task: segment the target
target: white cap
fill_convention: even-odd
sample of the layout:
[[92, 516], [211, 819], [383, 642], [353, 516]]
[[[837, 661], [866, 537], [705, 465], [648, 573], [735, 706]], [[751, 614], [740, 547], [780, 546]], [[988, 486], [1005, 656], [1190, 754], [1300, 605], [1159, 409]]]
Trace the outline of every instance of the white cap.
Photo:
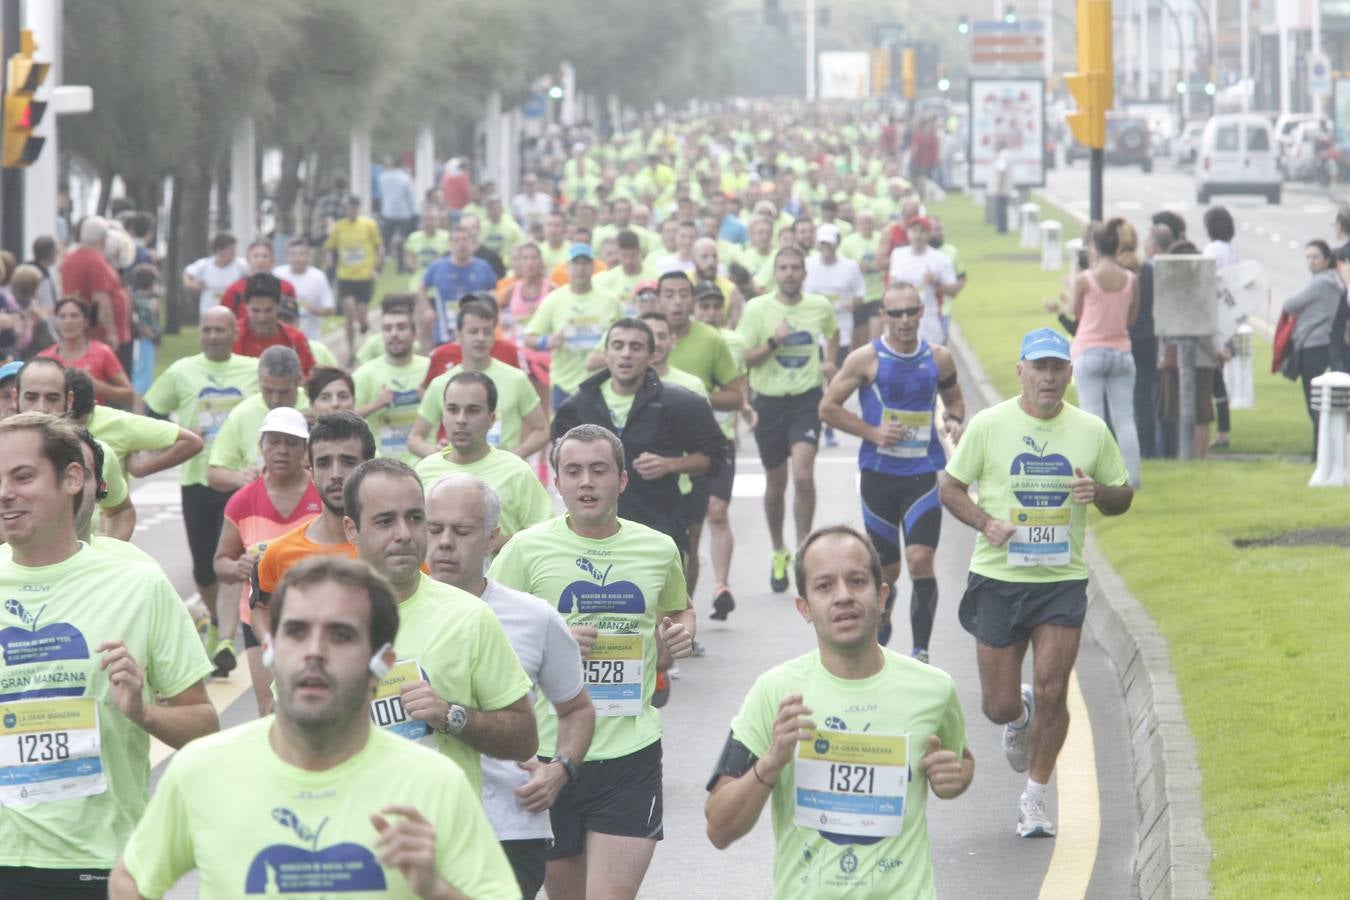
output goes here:
[[840, 242], [840, 235], [838, 227], [831, 223], [823, 223], [816, 228], [816, 240], [818, 244], [824, 242], [837, 246]]
[[261, 424], [259, 430], [260, 435], [270, 432], [293, 436], [307, 441], [309, 437], [309, 429], [303, 414], [291, 407], [277, 407], [268, 411]]

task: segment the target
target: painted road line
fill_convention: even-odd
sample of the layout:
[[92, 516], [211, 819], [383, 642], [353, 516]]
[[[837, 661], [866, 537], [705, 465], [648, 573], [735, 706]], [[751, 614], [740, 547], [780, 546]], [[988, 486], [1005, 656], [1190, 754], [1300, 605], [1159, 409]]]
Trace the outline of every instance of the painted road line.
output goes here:
[[[219, 715], [223, 712], [247, 691], [251, 691], [251, 681], [246, 667], [241, 667], [234, 672], [229, 680], [206, 679], [206, 686], [209, 699]], [[150, 751], [150, 769], [154, 769], [173, 754], [176, 750], [152, 737]]]
[[1057, 764], [1058, 825], [1054, 851], [1039, 893], [1040, 900], [1063, 900], [1085, 897], [1097, 855], [1100, 832], [1100, 814], [1095, 749], [1089, 717], [1076, 672], [1072, 672], [1068, 683], [1067, 703], [1071, 724]]

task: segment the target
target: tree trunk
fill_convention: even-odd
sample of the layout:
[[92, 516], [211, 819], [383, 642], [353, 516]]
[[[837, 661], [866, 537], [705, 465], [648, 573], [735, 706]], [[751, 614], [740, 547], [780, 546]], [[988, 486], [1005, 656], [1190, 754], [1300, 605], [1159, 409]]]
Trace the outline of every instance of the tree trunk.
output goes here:
[[302, 160], [302, 150], [293, 146], [284, 146], [282, 150], [281, 174], [276, 190], [275, 205], [276, 227], [278, 234], [299, 235], [303, 231], [296, 219], [296, 206], [300, 189], [299, 167]]
[[209, 252], [209, 209], [212, 180], [210, 165], [194, 160], [175, 173], [170, 215], [168, 250], [165, 263], [165, 277], [168, 288], [168, 319], [165, 328], [173, 334], [183, 326], [195, 323], [198, 317], [197, 298], [181, 287], [181, 272], [185, 266]]

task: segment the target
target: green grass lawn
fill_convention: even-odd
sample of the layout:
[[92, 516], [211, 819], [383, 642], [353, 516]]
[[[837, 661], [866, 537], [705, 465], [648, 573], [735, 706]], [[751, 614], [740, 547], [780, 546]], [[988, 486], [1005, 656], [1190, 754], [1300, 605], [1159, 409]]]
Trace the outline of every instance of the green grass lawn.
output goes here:
[[[1104, 552], [1166, 636], [1188, 719], [1198, 745], [1207, 830], [1216, 854], [1210, 872], [1215, 897], [1301, 897], [1350, 895], [1350, 856], [1344, 849], [1350, 829], [1350, 786], [1345, 749], [1350, 739], [1350, 675], [1341, 642], [1350, 632], [1350, 607], [1345, 602], [1350, 550], [1323, 546], [1239, 548], [1232, 542], [1310, 528], [1345, 527], [1350, 496], [1341, 490], [1307, 488], [1310, 464], [1274, 460], [1253, 462], [1217, 459], [1201, 462], [1145, 461], [1144, 486], [1129, 514], [1112, 520], [1094, 515], [1093, 527]], [[1063, 275], [1039, 270], [1039, 253], [1018, 249], [1016, 235], [996, 236], [967, 197], [953, 196], [936, 208], [969, 276], [969, 286], [955, 303], [955, 318], [997, 388], [1006, 395], [1016, 392], [1015, 364], [1020, 336], [1035, 326], [1056, 324], [1040, 302], [1058, 291]], [[1312, 442], [1299, 385], [1269, 374], [1270, 344], [1257, 341], [1256, 409], [1233, 411], [1232, 452], [1306, 454]], [[1041, 216], [1061, 218], [1069, 235], [1078, 232], [1071, 217], [1043, 203]]]

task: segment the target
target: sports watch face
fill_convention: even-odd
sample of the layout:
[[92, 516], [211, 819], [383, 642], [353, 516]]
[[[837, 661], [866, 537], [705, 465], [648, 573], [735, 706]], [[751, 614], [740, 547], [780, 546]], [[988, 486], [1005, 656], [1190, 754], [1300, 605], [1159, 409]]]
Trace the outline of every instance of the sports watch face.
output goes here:
[[464, 707], [456, 705], [452, 705], [449, 710], [447, 717], [447, 728], [453, 734], [458, 734], [466, 727], [468, 718], [467, 711]]

